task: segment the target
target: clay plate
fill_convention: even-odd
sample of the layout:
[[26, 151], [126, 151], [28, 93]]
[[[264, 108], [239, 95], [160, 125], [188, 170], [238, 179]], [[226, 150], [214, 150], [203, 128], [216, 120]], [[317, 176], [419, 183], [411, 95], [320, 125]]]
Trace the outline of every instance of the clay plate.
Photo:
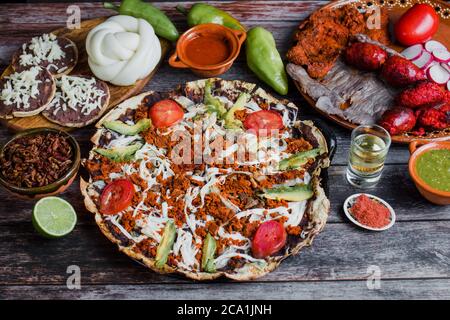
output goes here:
[[[339, 7], [343, 5], [353, 3], [359, 9], [367, 9], [375, 5], [386, 8], [389, 16], [390, 24], [395, 23], [403, 13], [417, 3], [427, 3], [433, 6], [440, 17], [440, 23], [438, 31], [432, 38], [446, 45], [450, 49], [450, 20], [450, 4], [437, 0], [375, 0], [371, 1], [345, 0], [338, 0], [328, 4], [323, 8], [330, 8]], [[393, 142], [407, 144], [414, 140], [428, 139], [432, 139], [446, 136], [450, 136], [450, 128], [440, 131], [427, 132], [425, 135], [420, 137], [408, 134], [396, 135], [391, 137]], [[335, 115], [330, 115], [324, 112], [315, 106], [315, 101], [301, 90], [301, 86], [298, 82], [294, 81], [297, 88], [305, 99], [317, 112], [341, 126], [348, 129], [353, 129], [358, 126]], [[390, 47], [401, 52], [404, 48], [397, 45], [390, 45]]]

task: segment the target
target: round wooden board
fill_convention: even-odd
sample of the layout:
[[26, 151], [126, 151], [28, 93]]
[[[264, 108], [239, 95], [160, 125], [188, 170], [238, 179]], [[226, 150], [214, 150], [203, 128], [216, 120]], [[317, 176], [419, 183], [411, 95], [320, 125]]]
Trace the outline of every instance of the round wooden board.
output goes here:
[[[450, 49], [450, 4], [437, 0], [376, 0], [372, 1], [350, 0], [339, 0], [330, 3], [322, 8], [332, 8], [353, 3], [359, 8], [369, 8], [375, 5], [386, 8], [388, 11], [390, 24], [395, 23], [404, 12], [416, 3], [426, 3], [430, 4], [439, 10], [438, 12], [441, 18], [438, 32], [432, 38], [443, 43]], [[315, 110], [325, 117], [343, 127], [349, 129], [353, 129], [358, 126], [335, 115], [331, 115], [321, 110], [315, 106], [315, 101], [301, 90], [301, 85], [296, 80], [294, 82], [298, 90], [305, 99], [312, 107]], [[397, 135], [392, 136], [392, 141], [396, 143], [409, 143], [414, 140], [441, 138], [445, 136], [450, 136], [450, 129], [440, 131], [430, 132], [421, 137], [407, 134]], [[400, 52], [405, 48], [397, 45], [391, 45], [392, 48]]]
[[[74, 41], [77, 46], [79, 53], [79, 59], [77, 65], [71, 73], [73, 75], [77, 74], [93, 76], [88, 64], [88, 59], [85, 47], [85, 40], [88, 34], [91, 29], [107, 19], [107, 17], [103, 17], [90, 20], [83, 21], [79, 29], [73, 29], [62, 28], [52, 31], [56, 35], [66, 37]], [[153, 76], [171, 47], [170, 41], [160, 38], [162, 53], [161, 58], [156, 68], [145, 78], [136, 82], [134, 85], [125, 87], [117, 86], [107, 83], [111, 94], [109, 105], [105, 112], [123, 101], [135, 95], [140, 92]], [[60, 129], [66, 131], [70, 131], [76, 128], [61, 126], [51, 122], [41, 115], [38, 115], [29, 117], [8, 119], [1, 119], [0, 122], [13, 131], [21, 131], [32, 128], [43, 127], [48, 127]], [[3, 73], [2, 77], [12, 73], [12, 69], [10, 65]]]

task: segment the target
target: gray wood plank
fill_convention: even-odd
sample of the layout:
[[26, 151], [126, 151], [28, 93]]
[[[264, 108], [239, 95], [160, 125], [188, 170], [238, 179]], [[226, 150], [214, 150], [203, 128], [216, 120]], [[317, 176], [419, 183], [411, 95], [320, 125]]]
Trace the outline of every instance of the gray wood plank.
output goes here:
[[42, 299], [122, 299], [194, 300], [210, 299], [225, 300], [234, 299], [243, 301], [252, 299], [265, 300], [283, 300], [306, 299], [310, 300], [331, 299], [339, 300], [344, 299], [365, 299], [369, 300], [376, 299], [450, 299], [450, 279], [430, 279], [428, 280], [407, 280], [403, 281], [391, 280], [385, 280], [380, 283], [380, 289], [368, 289], [366, 281], [335, 281], [276, 283], [230, 283], [222, 284], [214, 283], [206, 284], [202, 283], [169, 285], [165, 284], [91, 286], [82, 284], [80, 290], [68, 290], [66, 286], [0, 286], [0, 298], [15, 299], [34, 299], [38, 297]]
[[[306, 248], [298, 255], [285, 260], [278, 269], [262, 278], [258, 282], [274, 282], [341, 280], [357, 280], [364, 279], [369, 275], [368, 266], [375, 265], [380, 267], [382, 279], [442, 278], [450, 278], [450, 220], [439, 222], [399, 222], [391, 229], [382, 233], [362, 231], [349, 223], [341, 224], [328, 224], [323, 231], [316, 239], [312, 247]], [[44, 240], [34, 232], [31, 223], [19, 223], [0, 227], [0, 284], [7, 285], [31, 284], [35, 285], [48, 284], [64, 284], [68, 276], [65, 271], [70, 264], [81, 267], [82, 281], [85, 285], [98, 284], [184, 283], [188, 280], [171, 276], [163, 276], [150, 271], [134, 262], [120, 252], [102, 236], [97, 227], [92, 225], [78, 226], [72, 234], [60, 240]]]

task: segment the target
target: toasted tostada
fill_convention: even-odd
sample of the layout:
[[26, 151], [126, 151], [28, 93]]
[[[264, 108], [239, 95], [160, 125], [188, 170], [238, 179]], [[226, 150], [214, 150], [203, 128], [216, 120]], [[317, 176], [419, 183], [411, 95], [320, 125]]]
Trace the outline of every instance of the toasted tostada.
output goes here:
[[121, 251], [159, 273], [178, 273], [197, 280], [214, 279], [223, 276], [237, 280], [255, 279], [275, 269], [284, 259], [309, 245], [326, 224], [330, 204], [321, 185], [320, 171], [329, 166], [329, 149], [325, 137], [312, 121], [297, 121], [298, 108], [286, 100], [278, 100], [254, 84], [220, 79], [207, 79], [187, 83], [168, 93], [146, 92], [125, 101], [112, 110], [97, 123], [97, 131], [92, 138], [94, 146], [83, 163], [89, 174], [89, 179], [81, 179], [81, 189], [87, 209], [94, 214], [96, 222], [105, 236], [117, 245]]

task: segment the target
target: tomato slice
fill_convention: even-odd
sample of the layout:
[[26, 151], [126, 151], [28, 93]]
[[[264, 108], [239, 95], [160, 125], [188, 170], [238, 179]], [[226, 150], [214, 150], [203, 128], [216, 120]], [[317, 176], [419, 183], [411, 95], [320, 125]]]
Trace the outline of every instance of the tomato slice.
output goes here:
[[283, 128], [283, 121], [281, 115], [277, 112], [273, 110], [260, 110], [262, 111], [253, 112], [247, 116], [244, 122], [244, 127], [248, 130], [253, 132], [257, 135], [264, 135], [268, 134], [272, 130], [278, 130]]
[[109, 215], [115, 214], [125, 209], [131, 205], [132, 199], [135, 192], [134, 186], [129, 180], [125, 179], [117, 179], [107, 185], [104, 189], [101, 195], [100, 200], [100, 211], [102, 214]]
[[156, 103], [150, 108], [149, 113], [153, 125], [158, 128], [168, 127], [173, 125], [179, 122], [183, 119], [184, 113], [182, 107], [175, 101], [170, 99], [166, 99], [160, 101]]
[[259, 226], [256, 232], [252, 242], [252, 253], [255, 258], [264, 258], [274, 254], [280, 250], [285, 246], [287, 238], [287, 234], [285, 230], [283, 225], [279, 222], [274, 220], [270, 220], [263, 223]]

